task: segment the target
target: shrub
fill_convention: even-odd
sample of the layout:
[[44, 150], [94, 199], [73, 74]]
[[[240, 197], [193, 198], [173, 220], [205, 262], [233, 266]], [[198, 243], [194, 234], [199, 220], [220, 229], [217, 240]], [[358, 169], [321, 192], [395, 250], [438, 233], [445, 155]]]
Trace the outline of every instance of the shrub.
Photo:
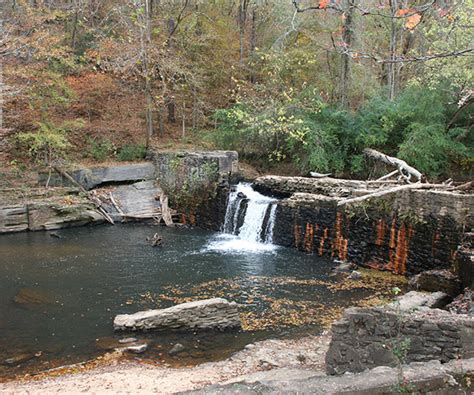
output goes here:
[[75, 121], [65, 122], [59, 126], [49, 121], [43, 121], [38, 123], [38, 130], [31, 132], [18, 133], [17, 140], [22, 144], [26, 145], [30, 156], [37, 161], [42, 160], [45, 164], [49, 164], [55, 159], [63, 157], [70, 146], [67, 136], [67, 134], [70, 130], [83, 127], [83, 120], [77, 120]]
[[98, 161], [104, 161], [110, 156], [114, 153], [115, 149], [114, 144], [109, 140], [95, 140], [94, 138], [88, 137], [87, 139], [89, 144], [89, 148], [87, 154], [95, 160]]
[[146, 154], [146, 146], [142, 144], [128, 144], [121, 147], [117, 154], [117, 159], [120, 161], [131, 161], [140, 160], [144, 158]]

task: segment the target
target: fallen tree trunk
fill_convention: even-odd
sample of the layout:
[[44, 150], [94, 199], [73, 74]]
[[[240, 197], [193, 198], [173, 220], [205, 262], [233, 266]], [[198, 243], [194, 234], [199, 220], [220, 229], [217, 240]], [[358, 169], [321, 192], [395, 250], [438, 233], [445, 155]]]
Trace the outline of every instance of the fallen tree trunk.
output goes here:
[[376, 198], [384, 196], [388, 194], [394, 193], [405, 190], [410, 189], [430, 189], [434, 188], [441, 189], [450, 189], [451, 187], [447, 185], [439, 184], [432, 184], [412, 183], [414, 184], [403, 185], [381, 190], [363, 196], [341, 200], [337, 204], [337, 206], [341, 206], [354, 203], [358, 203], [372, 198]]
[[[378, 151], [373, 149], [366, 148], [363, 152], [367, 156], [371, 158], [375, 159], [387, 164], [397, 167], [400, 173], [407, 182], [409, 182], [412, 176], [416, 178], [417, 182], [422, 182], [423, 178], [424, 178], [421, 172], [409, 165], [404, 161], [400, 159], [393, 157], [389, 156]], [[390, 175], [394, 175], [391, 172]]]

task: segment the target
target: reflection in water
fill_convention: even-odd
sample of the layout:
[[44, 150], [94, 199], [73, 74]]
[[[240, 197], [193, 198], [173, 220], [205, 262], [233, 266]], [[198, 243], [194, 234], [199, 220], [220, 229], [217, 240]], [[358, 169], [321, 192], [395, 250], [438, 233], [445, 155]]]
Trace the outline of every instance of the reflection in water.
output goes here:
[[[41, 357], [35, 358], [23, 365], [46, 370], [54, 364], [53, 359], [60, 359], [62, 364], [86, 359], [97, 354], [96, 339], [113, 336], [112, 323], [114, 315], [121, 313], [131, 313], [144, 308], [140, 296], [146, 294], [163, 295], [159, 306], [166, 307], [174, 302], [164, 297], [173, 288], [185, 290], [190, 298], [197, 295], [194, 289], [200, 289], [199, 297], [203, 297], [201, 284], [217, 280], [230, 280], [238, 286], [209, 290], [208, 298], [214, 296], [213, 292], [233, 300], [240, 297], [240, 302], [248, 303], [251, 309], [263, 308], [257, 297], [274, 298], [302, 298], [297, 286], [290, 290], [277, 286], [261, 286], [259, 276], [266, 278], [288, 276], [305, 279], [326, 279], [330, 265], [320, 258], [291, 250], [261, 243], [255, 248], [242, 248], [243, 241], [231, 235], [222, 235], [195, 229], [174, 229], [137, 225], [118, 225], [67, 229], [58, 232], [63, 238], [53, 238], [46, 232], [12, 234], [0, 236], [0, 355], [8, 357], [22, 353], [41, 353]], [[214, 334], [209, 342], [207, 334], [170, 334], [156, 333], [142, 335], [165, 348], [178, 341], [189, 346], [188, 358], [201, 361], [223, 356], [256, 339], [284, 333], [288, 329], [271, 328], [264, 331]], [[38, 296], [42, 291], [52, 299], [51, 303], [23, 304], [13, 301], [20, 289], [34, 289]], [[318, 300], [330, 304], [335, 302], [326, 286], [305, 287], [304, 298]], [[157, 232], [163, 237], [163, 248], [152, 248], [145, 239]], [[14, 368], [1, 366], [0, 373], [6, 374]], [[153, 357], [155, 348], [145, 355]]]

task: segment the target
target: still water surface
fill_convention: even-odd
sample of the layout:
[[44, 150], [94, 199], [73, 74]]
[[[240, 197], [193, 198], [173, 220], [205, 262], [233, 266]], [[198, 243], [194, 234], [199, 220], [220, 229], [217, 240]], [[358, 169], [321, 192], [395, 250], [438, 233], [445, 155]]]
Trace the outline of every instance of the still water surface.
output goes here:
[[[124, 337], [113, 332], [112, 323], [114, 315], [156, 307], [167, 307], [179, 301], [168, 296], [197, 298], [220, 296], [246, 304], [244, 310], [256, 314], [252, 317], [266, 317], [265, 309], [275, 300], [316, 300], [328, 306], [347, 305], [355, 298], [366, 296], [360, 291], [336, 297], [324, 286], [287, 285], [281, 278], [318, 280], [327, 280], [330, 272], [331, 262], [293, 250], [266, 245], [263, 249], [247, 245], [235, 237], [196, 229], [174, 229], [141, 225], [118, 225], [66, 229], [55, 232], [62, 238], [53, 237], [47, 232], [31, 232], [0, 236], [0, 353], [2, 360], [23, 353], [41, 353], [40, 357], [34, 358], [18, 367], [2, 365], [0, 375], [17, 373], [23, 369], [41, 370], [94, 357], [104, 352], [96, 339]], [[267, 322], [260, 328], [254, 325], [254, 330], [226, 333], [184, 334], [149, 333], [138, 337], [146, 337], [153, 344], [143, 358], [169, 358], [166, 351], [178, 341], [185, 345], [185, 352], [173, 358], [189, 362], [198, 362], [224, 357], [253, 341], [274, 336], [293, 336], [304, 331], [319, 332], [320, 326], [313, 324], [297, 328]], [[19, 303], [14, 299], [22, 289], [33, 290], [46, 298], [45, 303]], [[157, 232], [163, 236], [163, 248], [152, 248], [145, 239]], [[273, 284], [272, 279], [281, 279]]]

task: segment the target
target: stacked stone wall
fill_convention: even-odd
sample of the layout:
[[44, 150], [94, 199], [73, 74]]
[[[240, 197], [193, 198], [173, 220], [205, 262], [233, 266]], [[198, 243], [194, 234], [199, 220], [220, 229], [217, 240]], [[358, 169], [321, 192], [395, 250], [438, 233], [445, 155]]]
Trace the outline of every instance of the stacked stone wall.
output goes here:
[[471, 316], [454, 314], [438, 309], [426, 309], [412, 313], [399, 313], [394, 309], [386, 307], [375, 308], [352, 308], [345, 311], [343, 318], [332, 325], [332, 340], [326, 358], [326, 369], [328, 374], [342, 374], [346, 372], [358, 372], [378, 366], [396, 366], [398, 362], [395, 354], [402, 352], [402, 348], [406, 348], [406, 355], [402, 362], [417, 362], [435, 360], [446, 362], [453, 359], [474, 357], [474, 320]]

